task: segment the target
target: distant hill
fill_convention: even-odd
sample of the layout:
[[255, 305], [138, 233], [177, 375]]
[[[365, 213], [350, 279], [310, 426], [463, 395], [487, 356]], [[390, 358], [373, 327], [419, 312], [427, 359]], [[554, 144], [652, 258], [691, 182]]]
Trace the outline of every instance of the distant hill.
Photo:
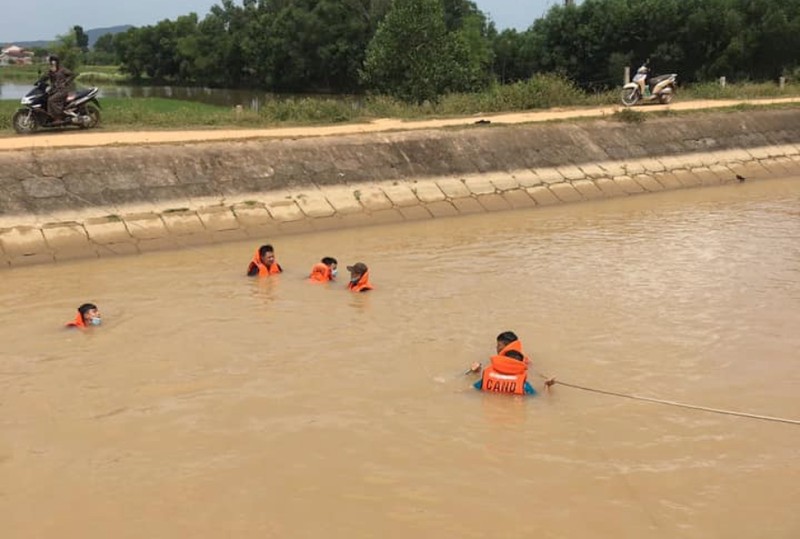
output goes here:
[[90, 29], [85, 31], [89, 39], [89, 46], [93, 47], [97, 39], [103, 35], [110, 33], [115, 34], [124, 32], [133, 27], [132, 25], [119, 25], [111, 27]]
[[[119, 25], [114, 27], [99, 28], [84, 30], [89, 39], [89, 46], [93, 47], [97, 39], [103, 35], [110, 33], [114, 34], [124, 32], [133, 27], [132, 25]], [[56, 38], [54, 37], [52, 41], [43, 40], [29, 41], [19, 41], [13, 42], [13, 44], [27, 49], [38, 48], [47, 48]], [[3, 43], [3, 46], [10, 44]]]

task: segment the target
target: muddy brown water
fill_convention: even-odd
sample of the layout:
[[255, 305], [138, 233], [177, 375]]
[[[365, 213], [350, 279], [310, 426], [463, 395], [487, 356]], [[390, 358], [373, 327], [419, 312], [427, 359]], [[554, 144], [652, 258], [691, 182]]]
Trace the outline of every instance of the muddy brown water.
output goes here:
[[[3, 538], [407, 538], [411, 537], [586, 538], [794, 538], [800, 536], [800, 427], [705, 413], [610, 397], [564, 387], [528, 399], [483, 394], [472, 389], [464, 367], [491, 354], [496, 333], [513, 328], [534, 358], [536, 368], [572, 383], [717, 407], [798, 419], [800, 404], [800, 181], [794, 178], [552, 208], [274, 238], [284, 275], [259, 281], [242, 277], [255, 243], [235, 243], [171, 252], [10, 270], [0, 274], [0, 520]], [[346, 264], [361, 260], [371, 265], [376, 291], [360, 295], [303, 280], [314, 261], [328, 254]], [[106, 317], [103, 327], [84, 333], [60, 328], [85, 299], [97, 302]]]

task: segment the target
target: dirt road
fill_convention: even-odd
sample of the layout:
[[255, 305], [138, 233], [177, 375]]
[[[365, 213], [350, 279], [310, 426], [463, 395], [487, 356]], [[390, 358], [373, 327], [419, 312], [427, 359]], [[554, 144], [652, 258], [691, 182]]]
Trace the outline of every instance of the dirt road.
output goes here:
[[[0, 151], [15, 150], [118, 145], [156, 144], [265, 138], [293, 138], [381, 132], [396, 130], [414, 130], [469, 125], [481, 120], [487, 120], [494, 124], [516, 124], [580, 118], [589, 118], [609, 116], [620, 110], [620, 105], [594, 108], [552, 109], [530, 112], [481, 115], [454, 118], [407, 121], [395, 119], [380, 119], [365, 123], [323, 126], [281, 127], [261, 129], [251, 129], [148, 131], [125, 131], [115, 132], [100, 130], [86, 132], [72, 131], [49, 134], [45, 133], [23, 136], [0, 137]], [[729, 107], [742, 104], [761, 105], [800, 103], [800, 97], [789, 98], [742, 100], [699, 100], [674, 103], [667, 106], [658, 105], [637, 107], [633, 110], [644, 112], [652, 112], [669, 110], [682, 111]]]

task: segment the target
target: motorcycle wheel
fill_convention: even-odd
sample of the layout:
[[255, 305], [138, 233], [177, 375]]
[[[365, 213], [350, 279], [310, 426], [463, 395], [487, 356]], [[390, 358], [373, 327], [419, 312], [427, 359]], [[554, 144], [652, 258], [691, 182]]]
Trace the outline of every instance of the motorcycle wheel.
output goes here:
[[667, 93], [663, 93], [659, 95], [659, 100], [661, 104], [668, 104], [672, 101], [673, 95], [672, 91]]
[[627, 107], [635, 105], [639, 100], [640, 97], [638, 89], [634, 88], [630, 88], [626, 89], [623, 89], [621, 96], [622, 104]]
[[12, 125], [17, 134], [28, 134], [36, 131], [39, 127], [35, 116], [33, 112], [29, 110], [19, 110], [12, 116]]
[[91, 104], [87, 106], [84, 114], [92, 118], [88, 125], [80, 125], [81, 129], [86, 129], [93, 128], [98, 126], [100, 122], [100, 110], [95, 106]]

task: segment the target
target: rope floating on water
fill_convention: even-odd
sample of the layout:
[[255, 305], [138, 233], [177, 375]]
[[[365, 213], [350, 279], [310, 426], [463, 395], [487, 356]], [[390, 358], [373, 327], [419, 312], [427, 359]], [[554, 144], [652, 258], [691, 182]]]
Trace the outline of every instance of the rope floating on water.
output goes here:
[[593, 388], [577, 385], [555, 380], [555, 384], [591, 392], [643, 401], [703, 411], [720, 414], [736, 416], [762, 420], [798, 425], [800, 425], [800, 420], [761, 415], [714, 408], [696, 405], [629, 394]]

